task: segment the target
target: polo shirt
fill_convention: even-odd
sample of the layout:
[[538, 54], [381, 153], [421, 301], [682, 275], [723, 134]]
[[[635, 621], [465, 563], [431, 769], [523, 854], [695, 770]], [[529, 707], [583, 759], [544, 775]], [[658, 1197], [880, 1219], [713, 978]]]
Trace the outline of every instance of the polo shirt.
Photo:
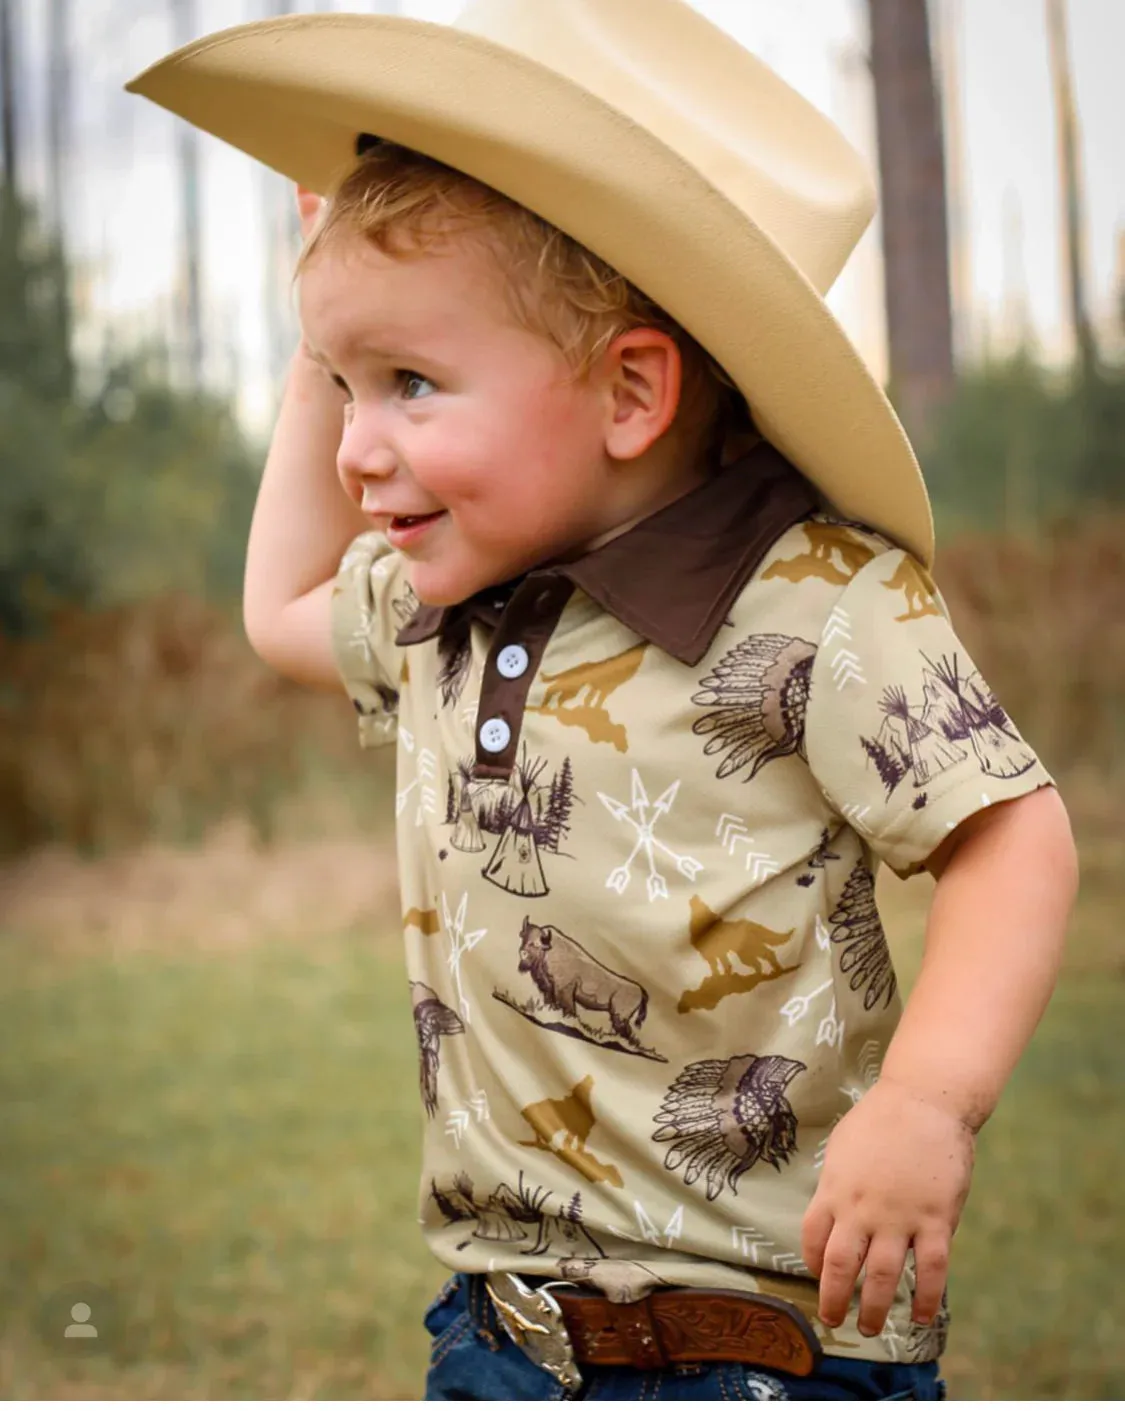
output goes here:
[[397, 742], [396, 814], [403, 925], [425, 1127], [419, 1220], [432, 1253], [453, 1271], [509, 1271], [588, 1283], [620, 1303], [664, 1285], [760, 1291], [798, 1306], [830, 1354], [899, 1362], [927, 1361], [944, 1350], [946, 1315], [926, 1329], [910, 1322], [913, 1269], [907, 1266], [883, 1333], [872, 1340], [857, 1333], [857, 1300], [839, 1329], [817, 1321], [817, 1285], [802, 1261], [800, 1229], [834, 1125], [874, 1083], [902, 1007], [874, 891], [880, 862], [909, 877], [969, 815], [1052, 782], [956, 636], [933, 580], [918, 561], [870, 528], [842, 521], [779, 452], [764, 443], [691, 493], [588, 554], [540, 567], [449, 609], [419, 604], [403, 560], [377, 532], [359, 536], [344, 555], [332, 598], [333, 648], [366, 747]]

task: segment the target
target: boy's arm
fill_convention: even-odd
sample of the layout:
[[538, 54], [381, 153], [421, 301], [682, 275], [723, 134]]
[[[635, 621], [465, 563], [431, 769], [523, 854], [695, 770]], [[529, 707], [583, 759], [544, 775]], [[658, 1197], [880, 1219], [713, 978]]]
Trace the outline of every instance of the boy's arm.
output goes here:
[[1066, 811], [1055, 789], [1045, 788], [1013, 801], [992, 806], [966, 820], [926, 863], [938, 880], [928, 922], [923, 966], [874, 1088], [839, 1122], [828, 1147], [822, 1178], [804, 1221], [804, 1258], [820, 1282], [820, 1317], [831, 1326], [841, 1322], [861, 1268], [865, 1266], [860, 1329], [870, 1335], [882, 1329], [909, 1248], [914, 1247], [917, 1279], [913, 1317], [927, 1323], [937, 1314], [945, 1284], [950, 1244], [969, 1187], [975, 1134], [989, 1115], [1047, 1004], [1059, 969], [1067, 921], [1077, 888], [1077, 860]]
[[338, 690], [343, 687], [331, 648], [330, 598], [342, 555], [354, 538], [372, 526], [346, 496], [337, 477], [335, 461], [343, 424], [344, 396], [300, 346], [293, 357], [254, 512], [248, 544], [244, 584], [243, 619], [247, 636], [256, 653], [280, 674], [307, 685]]
[[885, 1057], [882, 1073], [957, 1115], [975, 1133], [987, 1120], [1046, 1007], [1061, 964], [1066, 928], [1078, 885], [1077, 855], [1066, 810], [1056, 789], [1047, 788], [986, 810], [961, 824], [961, 838], [940, 848], [927, 865], [938, 880], [928, 920], [923, 966], [898, 1029]]

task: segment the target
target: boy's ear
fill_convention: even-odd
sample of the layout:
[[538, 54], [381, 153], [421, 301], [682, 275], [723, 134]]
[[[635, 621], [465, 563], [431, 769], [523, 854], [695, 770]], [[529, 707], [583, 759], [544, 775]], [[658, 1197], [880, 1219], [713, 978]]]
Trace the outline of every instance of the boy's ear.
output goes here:
[[634, 459], [645, 453], [671, 426], [679, 409], [683, 375], [681, 351], [670, 334], [651, 328], [638, 328], [619, 335], [603, 355], [602, 368], [607, 395], [606, 450], [611, 457], [622, 460]]

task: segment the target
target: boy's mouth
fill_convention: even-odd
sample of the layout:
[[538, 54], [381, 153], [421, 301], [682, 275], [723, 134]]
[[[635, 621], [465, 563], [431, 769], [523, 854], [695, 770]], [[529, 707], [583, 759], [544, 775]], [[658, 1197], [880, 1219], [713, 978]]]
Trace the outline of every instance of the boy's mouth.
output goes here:
[[431, 522], [440, 516], [445, 511], [437, 511], [424, 515], [394, 516], [391, 521], [391, 528], [398, 530], [404, 530], [413, 528], [421, 524]]
[[386, 537], [393, 547], [400, 549], [417, 542], [433, 524], [443, 517], [446, 511], [442, 510], [424, 515], [413, 516], [399, 515], [392, 517], [386, 531]]

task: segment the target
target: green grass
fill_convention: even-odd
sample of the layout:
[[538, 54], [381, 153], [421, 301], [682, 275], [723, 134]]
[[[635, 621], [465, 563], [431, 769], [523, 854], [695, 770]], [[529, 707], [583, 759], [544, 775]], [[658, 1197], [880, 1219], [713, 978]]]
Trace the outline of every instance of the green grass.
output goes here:
[[[415, 1218], [419, 1122], [414, 1049], [403, 976], [395, 947], [350, 934], [297, 945], [269, 941], [228, 955], [136, 954], [114, 960], [48, 953], [10, 935], [0, 941], [0, 1144], [0, 1393], [8, 1398], [392, 1398], [418, 1395], [426, 1356], [420, 1314], [442, 1275], [422, 1246]], [[1082, 938], [1105, 929], [1105, 898], [1076, 923], [1075, 963], [981, 1142], [976, 1181], [957, 1243], [951, 1293], [954, 1317], [947, 1367], [953, 1395], [969, 1398], [1125, 1398], [1124, 1227], [1120, 1166], [1125, 1147], [1125, 1069], [1122, 1040], [1125, 968], [1099, 943], [1095, 968]], [[93, 1356], [41, 1341], [34, 1320], [54, 1290], [79, 1280], [112, 1289], [122, 1312], [120, 1335]]]
[[[422, 1247], [415, 1215], [419, 1113], [413, 1036], [401, 968], [353, 936], [301, 947], [266, 944], [223, 959], [137, 955], [121, 961], [22, 962], [18, 940], [4, 947], [2, 1095], [4, 1156], [0, 1170], [0, 1377], [7, 1397], [395, 1397], [416, 1393], [426, 1350], [419, 1317], [440, 1273]], [[121, 1301], [123, 1333], [101, 1356], [44, 1347], [33, 1325], [41, 1303], [58, 1287], [78, 1280], [104, 1285]]]

